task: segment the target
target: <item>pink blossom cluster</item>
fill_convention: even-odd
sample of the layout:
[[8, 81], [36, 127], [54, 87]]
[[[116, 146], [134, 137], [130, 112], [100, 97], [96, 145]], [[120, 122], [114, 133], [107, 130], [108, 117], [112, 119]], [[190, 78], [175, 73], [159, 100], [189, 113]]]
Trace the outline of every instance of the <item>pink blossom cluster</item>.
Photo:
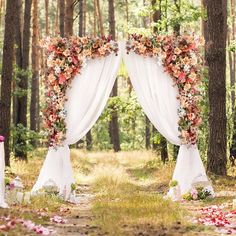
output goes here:
[[49, 141], [49, 146], [54, 146], [54, 147], [62, 145], [65, 138], [66, 128], [65, 120], [66, 116], [66, 112], [64, 108], [64, 105], [67, 99], [66, 94], [66, 90], [70, 85], [75, 76], [81, 72], [81, 70], [85, 65], [87, 60], [107, 56], [113, 53], [117, 54], [118, 50], [118, 45], [116, 42], [112, 41], [110, 37], [97, 38], [83, 37], [60, 38], [62, 37], [49, 38], [49, 37], [42, 41], [42, 47], [46, 50], [47, 58], [47, 73], [44, 82], [46, 91], [45, 96], [45, 107], [43, 112], [44, 114], [44, 125]]
[[56, 215], [50, 218], [50, 220], [51, 222], [59, 224], [65, 224], [66, 222], [67, 221], [60, 216]]
[[200, 51], [201, 46], [204, 45], [204, 39], [193, 35], [173, 36], [154, 35], [150, 37], [135, 34], [131, 35], [127, 43], [127, 53], [132, 51], [139, 55], [152, 57], [156, 58], [158, 63], [160, 62], [163, 65], [164, 69], [172, 78], [179, 91], [179, 95], [180, 107], [178, 113], [180, 119], [179, 124], [180, 137], [183, 144], [196, 144], [198, 135], [197, 134], [198, 127], [201, 123], [202, 119], [200, 116], [199, 102], [201, 98], [199, 87], [202, 75], [202, 61]]
[[30, 220], [17, 219], [8, 217], [0, 217], [0, 220], [6, 222], [6, 224], [4, 224], [0, 225], [0, 232], [3, 231], [9, 231], [13, 229], [18, 225], [22, 225], [23, 227], [29, 231], [35, 232], [37, 234], [45, 235], [49, 235], [53, 233], [54, 233], [54, 231], [45, 227], [40, 225], [36, 225], [35, 223]]
[[211, 206], [205, 207], [200, 210], [201, 217], [200, 217], [195, 221], [198, 223], [200, 223], [207, 226], [216, 226], [217, 228], [217, 232], [228, 234], [236, 234], [236, 211], [228, 211], [230, 212], [223, 211], [224, 207], [225, 206], [221, 206], [213, 205]]
[[5, 141], [5, 137], [1, 135], [0, 136], [0, 143]]

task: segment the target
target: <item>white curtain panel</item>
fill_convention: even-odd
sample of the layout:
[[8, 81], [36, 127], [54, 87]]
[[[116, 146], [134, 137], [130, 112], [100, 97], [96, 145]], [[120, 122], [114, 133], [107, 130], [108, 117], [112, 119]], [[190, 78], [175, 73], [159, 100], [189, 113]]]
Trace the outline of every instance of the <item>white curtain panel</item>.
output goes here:
[[75, 143], [85, 136], [95, 123], [101, 114], [106, 104], [115, 81], [121, 59], [121, 51], [118, 55], [112, 54], [106, 57], [87, 61], [87, 66], [82, 69], [81, 74], [77, 75], [72, 82], [71, 86], [67, 91], [68, 100], [65, 105], [67, 113], [66, 122], [67, 129], [66, 138], [64, 146], [57, 149], [49, 148], [46, 158], [37, 181], [32, 190], [33, 193], [42, 188], [47, 181], [54, 181], [59, 188], [61, 193], [65, 196], [70, 192], [70, 185], [74, 182], [72, 168], [70, 160], [70, 151], [68, 145]]
[[0, 144], [0, 208], [6, 208], [7, 206], [7, 204], [5, 202], [5, 159], [4, 144], [2, 141]]
[[[178, 123], [179, 119], [178, 114], [179, 102], [177, 98], [178, 94], [178, 90], [176, 86], [173, 86], [173, 80], [164, 70], [163, 66], [158, 64], [157, 59], [149, 57], [143, 57], [131, 51], [128, 55], [123, 48], [123, 56], [131, 81], [140, 103], [144, 111], [152, 123], [163, 136], [171, 143], [180, 146], [179, 155], [178, 153], [177, 162], [173, 176], [173, 180], [177, 180], [180, 187], [181, 194], [184, 194], [190, 190], [192, 185], [196, 182], [207, 182], [208, 180], [197, 146], [192, 146], [188, 147], [184, 145], [181, 145], [181, 141], [179, 138]], [[210, 190], [214, 190], [209, 186]]]

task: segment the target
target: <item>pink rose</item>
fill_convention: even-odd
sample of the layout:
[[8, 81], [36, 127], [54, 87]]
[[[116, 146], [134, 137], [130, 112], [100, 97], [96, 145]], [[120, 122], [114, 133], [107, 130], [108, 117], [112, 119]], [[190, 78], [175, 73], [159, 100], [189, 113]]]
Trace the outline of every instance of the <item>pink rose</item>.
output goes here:
[[64, 74], [60, 74], [59, 77], [59, 84], [64, 84], [66, 80], [66, 78]]
[[5, 137], [0, 135], [0, 143], [5, 141]]

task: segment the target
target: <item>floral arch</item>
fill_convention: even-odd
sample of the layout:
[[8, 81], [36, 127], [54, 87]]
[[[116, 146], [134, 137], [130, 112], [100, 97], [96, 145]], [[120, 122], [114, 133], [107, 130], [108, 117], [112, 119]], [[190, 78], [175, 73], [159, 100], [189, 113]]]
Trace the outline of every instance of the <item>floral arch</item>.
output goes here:
[[[150, 120], [163, 136], [172, 143], [180, 146], [176, 167], [172, 179], [178, 180], [182, 195], [191, 189], [192, 183], [200, 181], [209, 182], [197, 148], [197, 133], [201, 120], [198, 104], [201, 99], [199, 87], [202, 75], [202, 62], [200, 51], [204, 42], [203, 38], [192, 35], [169, 36], [154, 35], [150, 37], [139, 35], [131, 35], [126, 43], [119, 43], [105, 37], [93, 39], [88, 37], [54, 38], [46, 38], [42, 46], [46, 49], [48, 70], [44, 80], [46, 92], [46, 99], [44, 113], [44, 123], [48, 137], [50, 147], [39, 177], [32, 191], [36, 193], [50, 179], [54, 181], [62, 194], [66, 197], [70, 192], [70, 186], [74, 182], [70, 159], [69, 144], [75, 143], [85, 135], [95, 123], [104, 108], [114, 83], [121, 60], [123, 58], [139, 101], [144, 111]], [[208, 185], [212, 192], [212, 187]]]

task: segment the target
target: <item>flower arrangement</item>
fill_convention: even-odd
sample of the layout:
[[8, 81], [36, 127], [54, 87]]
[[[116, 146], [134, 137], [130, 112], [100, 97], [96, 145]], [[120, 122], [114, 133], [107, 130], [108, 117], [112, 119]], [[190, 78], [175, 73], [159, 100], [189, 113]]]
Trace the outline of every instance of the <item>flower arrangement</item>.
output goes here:
[[173, 80], [179, 91], [179, 95], [178, 98], [180, 102], [180, 107], [178, 111], [179, 119], [179, 128], [182, 144], [196, 144], [197, 140], [197, 129], [202, 121], [198, 104], [201, 98], [200, 92], [198, 87], [201, 81], [202, 71], [202, 61], [200, 53], [200, 49], [204, 44], [204, 39], [193, 35], [173, 36], [154, 35], [150, 37], [135, 34], [130, 36], [126, 46], [128, 53], [132, 51], [139, 55], [156, 58], [158, 63], [163, 65], [165, 72], [167, 72]]
[[182, 196], [183, 198], [184, 199], [189, 201], [192, 200], [202, 200], [212, 197], [212, 195], [211, 191], [210, 191], [205, 187], [193, 187], [190, 191]]
[[1, 143], [5, 141], [5, 137], [1, 135], [0, 136], [0, 143]]
[[66, 116], [66, 112], [64, 108], [64, 105], [67, 99], [66, 94], [66, 90], [70, 85], [75, 76], [80, 73], [82, 68], [86, 65], [86, 60], [107, 56], [113, 53], [118, 53], [118, 44], [109, 37], [98, 38], [82, 37], [77, 37], [63, 38], [59, 37], [51, 38], [49, 37], [42, 41], [42, 47], [46, 50], [48, 70], [44, 81], [46, 91], [45, 94], [46, 99], [44, 112], [44, 125], [49, 141], [49, 146], [61, 146], [65, 139], [66, 127], [65, 120]]

